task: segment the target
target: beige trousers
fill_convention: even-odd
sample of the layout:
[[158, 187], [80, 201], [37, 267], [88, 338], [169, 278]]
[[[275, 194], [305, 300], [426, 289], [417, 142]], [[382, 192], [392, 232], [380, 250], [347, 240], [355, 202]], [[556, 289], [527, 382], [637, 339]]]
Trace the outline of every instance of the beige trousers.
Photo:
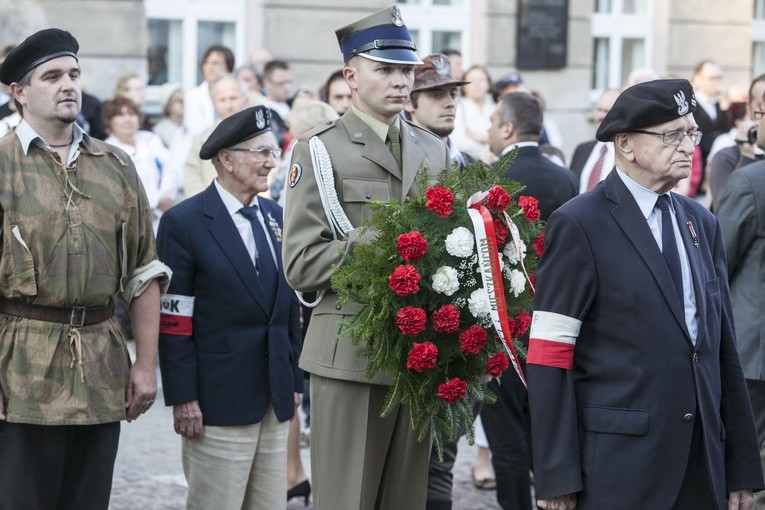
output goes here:
[[429, 437], [419, 443], [411, 427], [409, 409], [400, 405], [386, 419], [379, 416], [389, 387], [331, 379], [311, 374], [311, 469], [314, 510], [423, 510], [426, 503], [428, 472], [431, 443]]
[[287, 477], [287, 445], [288, 421], [279, 423], [271, 406], [260, 423], [242, 426], [205, 426], [202, 437], [194, 439], [182, 438], [182, 461], [185, 476], [189, 486], [187, 509], [192, 510], [271, 510], [286, 507]]

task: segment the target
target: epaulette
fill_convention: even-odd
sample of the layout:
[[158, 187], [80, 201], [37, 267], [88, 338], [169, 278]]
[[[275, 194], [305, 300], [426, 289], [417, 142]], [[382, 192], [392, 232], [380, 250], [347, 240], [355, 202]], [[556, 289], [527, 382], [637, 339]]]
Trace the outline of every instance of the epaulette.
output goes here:
[[338, 119], [333, 120], [329, 120], [312, 128], [299, 137], [301, 141], [306, 141], [313, 136], [320, 134], [330, 129], [336, 125]]

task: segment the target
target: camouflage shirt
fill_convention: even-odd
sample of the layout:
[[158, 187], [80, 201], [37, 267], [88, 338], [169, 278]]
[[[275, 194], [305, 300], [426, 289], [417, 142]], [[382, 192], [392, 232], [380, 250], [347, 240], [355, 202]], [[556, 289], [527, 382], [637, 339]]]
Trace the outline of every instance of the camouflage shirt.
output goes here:
[[[146, 285], [136, 291], [135, 276], [141, 274], [146, 283], [159, 276], [166, 286], [168, 275], [157, 260], [150, 208], [139, 179], [129, 157], [120, 150], [85, 135], [71, 154], [69, 168], [36, 136], [28, 124], [22, 123], [17, 132], [0, 139], [0, 297], [53, 307], [102, 306], [119, 294], [128, 301], [142, 292]], [[123, 335], [115, 317], [101, 323], [79, 328], [81, 369], [75, 364], [75, 345], [70, 340], [70, 325], [0, 314], [0, 385], [9, 422], [53, 425], [106, 423], [125, 419], [125, 390], [130, 362]]]

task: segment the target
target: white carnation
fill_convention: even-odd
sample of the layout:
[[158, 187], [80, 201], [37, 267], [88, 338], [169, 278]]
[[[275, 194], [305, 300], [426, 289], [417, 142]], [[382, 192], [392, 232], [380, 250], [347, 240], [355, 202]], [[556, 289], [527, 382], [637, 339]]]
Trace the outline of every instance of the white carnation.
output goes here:
[[518, 270], [514, 269], [510, 272], [509, 279], [511, 288], [515, 297], [517, 297], [524, 292], [526, 283], [526, 279], [524, 273]]
[[457, 270], [449, 266], [442, 266], [437, 269], [432, 278], [432, 286], [434, 291], [450, 296], [456, 292], [460, 287]]
[[464, 227], [457, 227], [446, 237], [445, 244], [447, 252], [453, 256], [462, 258], [466, 258], [470, 256], [474, 253], [475, 240], [471, 231]]
[[[517, 264], [519, 261], [518, 252], [516, 249], [515, 243], [511, 241], [507, 242], [503, 250], [503, 253], [507, 258], [510, 264]], [[527, 248], [523, 240], [519, 240], [521, 255], [522, 259], [526, 257]]]
[[483, 287], [472, 292], [468, 300], [469, 309], [474, 317], [479, 318], [489, 315], [491, 312], [491, 308], [488, 294]]

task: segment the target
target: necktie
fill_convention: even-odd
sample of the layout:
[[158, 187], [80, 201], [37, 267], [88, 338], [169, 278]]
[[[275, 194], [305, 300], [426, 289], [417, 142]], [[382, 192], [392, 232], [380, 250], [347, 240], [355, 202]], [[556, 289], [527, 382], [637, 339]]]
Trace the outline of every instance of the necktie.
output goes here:
[[684, 306], [684, 299], [681, 264], [675, 237], [672, 216], [670, 208], [670, 199], [668, 195], [660, 195], [657, 201], [656, 206], [662, 211], [662, 252], [668, 267], [681, 305]]
[[390, 150], [398, 164], [399, 168], [402, 168], [402, 154], [400, 142], [400, 132], [398, 127], [393, 123], [389, 128], [386, 141], [386, 144]]
[[589, 176], [586, 190], [588, 191], [592, 189], [600, 182], [601, 178], [601, 174], [603, 167], [607, 151], [607, 147], [604, 143], [601, 147], [599, 155], [592, 168]]
[[272, 255], [271, 249], [262, 225], [257, 216], [257, 206], [244, 207], [238, 211], [250, 221], [255, 241], [257, 251], [256, 262], [260, 283], [265, 294], [269, 307], [273, 306], [277, 285], [277, 268]]

